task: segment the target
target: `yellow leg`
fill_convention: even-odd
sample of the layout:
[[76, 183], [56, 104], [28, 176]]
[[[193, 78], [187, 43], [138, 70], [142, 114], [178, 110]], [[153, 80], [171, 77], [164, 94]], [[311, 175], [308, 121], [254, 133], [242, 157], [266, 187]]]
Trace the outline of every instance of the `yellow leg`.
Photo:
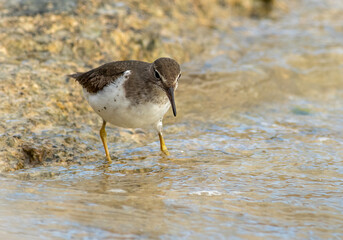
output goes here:
[[166, 146], [161, 132], [159, 132], [160, 147], [162, 152], [166, 155], [169, 156], [170, 154]]
[[100, 136], [103, 143], [104, 149], [105, 149], [106, 157], [109, 163], [111, 163], [112, 162], [109, 154], [107, 143], [107, 135], [105, 129], [106, 123], [107, 122], [103, 120], [103, 122], [102, 126], [100, 130]]

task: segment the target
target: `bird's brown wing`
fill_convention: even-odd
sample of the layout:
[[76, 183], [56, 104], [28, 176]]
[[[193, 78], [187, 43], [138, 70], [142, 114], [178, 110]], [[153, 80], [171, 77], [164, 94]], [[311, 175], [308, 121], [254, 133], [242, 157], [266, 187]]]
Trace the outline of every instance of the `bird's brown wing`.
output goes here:
[[130, 69], [134, 64], [132, 63], [135, 61], [120, 61], [116, 62], [111, 62], [103, 65], [99, 67], [83, 73], [77, 73], [69, 75], [68, 76], [76, 79], [87, 91], [91, 93], [95, 93], [103, 89], [107, 85], [112, 82], [113, 82], [121, 76], [125, 71]]

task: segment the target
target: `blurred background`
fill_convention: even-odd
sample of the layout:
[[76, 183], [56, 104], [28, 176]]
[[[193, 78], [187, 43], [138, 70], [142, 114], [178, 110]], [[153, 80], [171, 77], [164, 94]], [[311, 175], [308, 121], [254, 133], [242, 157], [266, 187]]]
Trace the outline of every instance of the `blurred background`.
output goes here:
[[[0, 0], [0, 236], [4, 239], [137, 239], [173, 239], [177, 238], [196, 239], [326, 239], [343, 238], [343, 79], [343, 2], [335, 0], [250, 0], [130, 1], [38, 0]], [[109, 149], [114, 163], [106, 166], [102, 144], [98, 136], [101, 120], [83, 100], [81, 87], [65, 75], [79, 71], [85, 71], [111, 61], [134, 59], [152, 62], [159, 57], [171, 57], [181, 63], [183, 74], [175, 97], [179, 115], [175, 119], [170, 112], [164, 117], [165, 139], [172, 156], [167, 158], [160, 155], [158, 139], [155, 132], [147, 130], [125, 129], [108, 126]]]

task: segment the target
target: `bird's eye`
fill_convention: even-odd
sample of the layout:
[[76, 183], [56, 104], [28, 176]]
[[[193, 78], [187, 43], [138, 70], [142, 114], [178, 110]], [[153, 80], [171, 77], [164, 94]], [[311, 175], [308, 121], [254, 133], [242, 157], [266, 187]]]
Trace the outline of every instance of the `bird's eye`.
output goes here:
[[180, 79], [181, 75], [181, 73], [180, 73], [177, 79], [177, 81]]
[[159, 73], [155, 70], [154, 73], [155, 73], [155, 77], [159, 79], [160, 79], [160, 77]]

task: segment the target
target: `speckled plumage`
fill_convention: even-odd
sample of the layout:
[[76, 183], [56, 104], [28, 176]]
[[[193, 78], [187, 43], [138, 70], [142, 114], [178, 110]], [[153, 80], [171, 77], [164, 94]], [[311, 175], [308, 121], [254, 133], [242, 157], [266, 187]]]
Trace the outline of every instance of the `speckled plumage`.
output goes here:
[[103, 118], [104, 122], [100, 134], [104, 144], [107, 158], [110, 161], [107, 145], [105, 127], [107, 121], [119, 127], [134, 128], [142, 128], [150, 126], [155, 126], [159, 134], [162, 152], [168, 155], [169, 153], [165, 145], [162, 135], [162, 118], [171, 106], [176, 117], [176, 108], [174, 98], [174, 92], [178, 85], [178, 80], [181, 76], [179, 64], [175, 60], [168, 58], [160, 58], [151, 63], [131, 60], [129, 61], [120, 61], [108, 63], [84, 73], [76, 73], [68, 76], [75, 78], [83, 87], [85, 97], [95, 112]]
[[99, 67], [83, 73], [75, 73], [68, 76], [75, 78], [89, 93], [96, 93], [109, 84], [115, 81], [127, 70], [131, 71], [128, 81], [125, 82], [125, 89], [127, 98], [130, 99], [133, 104], [138, 104], [151, 101], [156, 103], [161, 102], [161, 98], [159, 97], [161, 94], [160, 90], [164, 87], [154, 80], [154, 66], [158, 72], [166, 79], [165, 87], [171, 87], [180, 73], [180, 66], [175, 60], [168, 58], [159, 58], [153, 63], [132, 60], [124, 61], [120, 61], [107, 63]]

